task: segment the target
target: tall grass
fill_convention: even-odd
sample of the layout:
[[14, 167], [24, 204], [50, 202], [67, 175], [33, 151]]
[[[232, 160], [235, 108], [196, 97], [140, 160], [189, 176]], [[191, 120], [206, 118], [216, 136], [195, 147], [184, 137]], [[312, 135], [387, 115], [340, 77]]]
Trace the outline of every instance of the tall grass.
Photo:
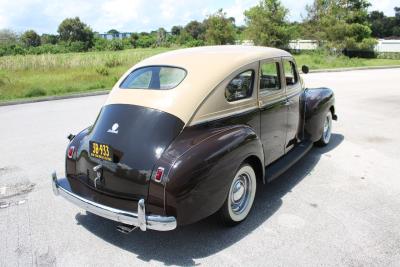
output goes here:
[[[56, 69], [85, 68], [96, 67], [102, 65], [110, 65], [110, 61], [113, 68], [116, 65], [132, 65], [152, 55], [162, 52], [170, 50], [166, 48], [160, 48], [154, 49], [148, 48], [150, 49], [141, 49], [117, 51], [91, 52], [81, 53], [54, 54], [32, 55], [21, 55], [0, 57], [0, 69], [5, 70], [17, 71], [22, 70], [47, 70]], [[113, 64], [112, 62], [117, 62], [117, 64]]]
[[[148, 49], [135, 49], [111, 52], [112, 51], [82, 53], [52, 54], [0, 57], [0, 101], [9, 100], [19, 98], [26, 98], [70, 93], [111, 88], [119, 78], [127, 69], [143, 59], [156, 54], [173, 49], [164, 48]], [[367, 66], [390, 65], [400, 65], [400, 59], [367, 59], [349, 58], [342, 56], [334, 56], [318, 52], [295, 55], [299, 67], [305, 63], [312, 69]]]

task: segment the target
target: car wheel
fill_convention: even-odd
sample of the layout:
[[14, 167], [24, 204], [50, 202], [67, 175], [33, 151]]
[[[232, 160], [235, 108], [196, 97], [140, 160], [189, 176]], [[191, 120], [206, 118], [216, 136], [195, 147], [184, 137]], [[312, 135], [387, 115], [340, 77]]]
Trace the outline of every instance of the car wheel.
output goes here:
[[329, 111], [326, 116], [324, 122], [322, 135], [320, 139], [316, 143], [317, 146], [325, 146], [330, 143], [329, 142], [331, 137], [332, 127], [332, 115], [330, 111]]
[[242, 164], [239, 168], [232, 180], [229, 191], [228, 195], [220, 211], [220, 217], [222, 222], [226, 225], [232, 226], [244, 221], [247, 217], [250, 211], [253, 204], [256, 192], [256, 175], [254, 169], [248, 164]]

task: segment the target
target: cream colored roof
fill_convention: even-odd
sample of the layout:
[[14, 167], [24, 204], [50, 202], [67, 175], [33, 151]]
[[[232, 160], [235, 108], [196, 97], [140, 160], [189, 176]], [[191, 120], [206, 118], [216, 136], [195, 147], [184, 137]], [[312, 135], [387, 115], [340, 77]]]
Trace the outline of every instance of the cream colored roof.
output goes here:
[[[194, 48], [182, 49], [164, 53], [145, 59], [134, 66], [124, 74], [114, 87], [110, 94], [106, 104], [130, 104], [143, 106], [163, 111], [179, 117], [186, 124], [190, 119], [196, 110], [205, 98], [211, 93], [213, 89], [229, 75], [239, 68], [256, 61], [263, 59], [286, 56], [292, 56], [287, 52], [279, 49], [263, 47], [247, 46], [209, 46]], [[125, 89], [119, 89], [119, 85], [132, 70], [141, 67], [150, 65], [168, 65], [180, 67], [187, 70], [187, 76], [176, 88], [169, 90]]]

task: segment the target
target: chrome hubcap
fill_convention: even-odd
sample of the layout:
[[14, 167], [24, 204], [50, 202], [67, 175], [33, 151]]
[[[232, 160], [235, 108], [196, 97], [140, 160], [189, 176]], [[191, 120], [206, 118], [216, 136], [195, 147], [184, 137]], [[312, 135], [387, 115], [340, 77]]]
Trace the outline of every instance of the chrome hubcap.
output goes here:
[[331, 133], [331, 120], [329, 116], [327, 116], [324, 124], [324, 128], [323, 137], [325, 142], [328, 143], [330, 139]]
[[232, 211], [236, 214], [241, 214], [246, 208], [248, 204], [251, 190], [251, 185], [252, 187], [251, 180], [249, 174], [245, 173], [242, 174], [238, 176], [237, 176], [233, 182], [232, 187], [230, 199], [231, 201], [231, 207]]

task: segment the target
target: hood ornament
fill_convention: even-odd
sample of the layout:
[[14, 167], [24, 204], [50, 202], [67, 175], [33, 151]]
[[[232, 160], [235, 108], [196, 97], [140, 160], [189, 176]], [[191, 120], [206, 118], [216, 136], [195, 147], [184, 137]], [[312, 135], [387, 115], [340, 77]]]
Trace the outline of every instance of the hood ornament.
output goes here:
[[111, 133], [118, 134], [118, 132], [119, 124], [117, 123], [115, 123], [111, 126], [113, 127], [106, 132]]

